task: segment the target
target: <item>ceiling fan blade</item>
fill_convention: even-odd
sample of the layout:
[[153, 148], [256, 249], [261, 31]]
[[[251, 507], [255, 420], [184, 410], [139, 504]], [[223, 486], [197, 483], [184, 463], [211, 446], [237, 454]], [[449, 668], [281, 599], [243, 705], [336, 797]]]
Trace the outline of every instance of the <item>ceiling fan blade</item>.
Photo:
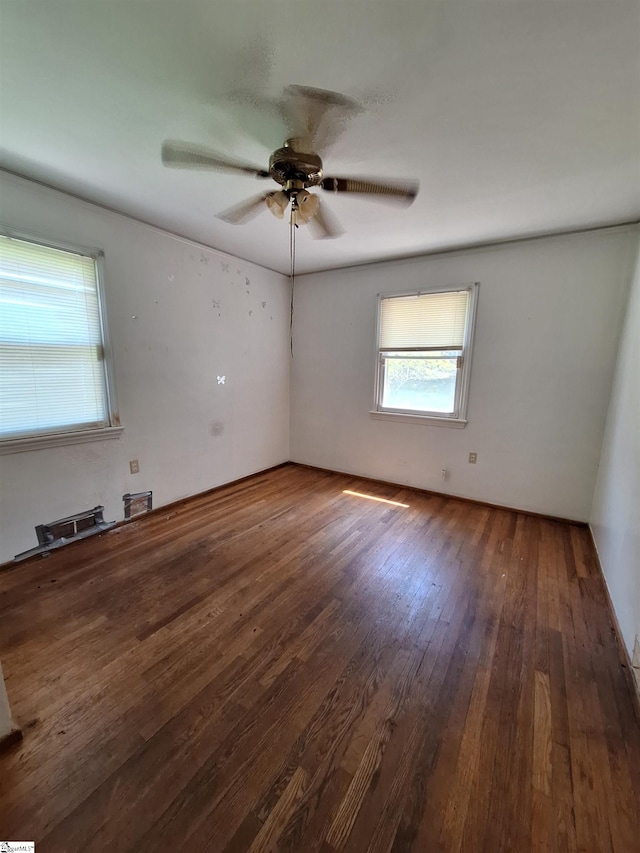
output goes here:
[[283, 95], [279, 103], [281, 112], [289, 129], [290, 137], [297, 140], [299, 150], [316, 152], [321, 151], [334, 142], [343, 130], [347, 120], [354, 115], [362, 111], [362, 107], [355, 101], [337, 92], [293, 84], [285, 88]]
[[323, 239], [336, 238], [342, 235], [344, 231], [337, 219], [331, 212], [326, 205], [321, 203], [316, 213], [308, 222], [311, 235], [314, 239]]
[[340, 193], [348, 193], [368, 195], [379, 201], [399, 202], [409, 206], [414, 201], [418, 193], [419, 185], [418, 181], [395, 181], [383, 182], [372, 180], [368, 178], [341, 178], [329, 177], [322, 180], [321, 185], [324, 190]]
[[209, 169], [226, 172], [246, 174], [261, 178], [269, 177], [269, 172], [243, 162], [232, 160], [207, 148], [184, 142], [166, 140], [162, 146], [162, 161], [165, 166], [176, 168]]
[[218, 214], [216, 217], [231, 224], [242, 224], [248, 221], [267, 208], [265, 204], [267, 199], [274, 195], [274, 193], [264, 193], [246, 200]]

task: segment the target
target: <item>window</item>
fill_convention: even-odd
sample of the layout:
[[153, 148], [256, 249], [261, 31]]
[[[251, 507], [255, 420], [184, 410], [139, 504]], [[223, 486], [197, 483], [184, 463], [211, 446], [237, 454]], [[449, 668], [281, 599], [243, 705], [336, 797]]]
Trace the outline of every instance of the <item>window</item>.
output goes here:
[[99, 283], [99, 256], [44, 245], [0, 234], [0, 440], [3, 450], [27, 448], [44, 444], [69, 443], [54, 440], [64, 434], [74, 440], [93, 440], [98, 432], [120, 433], [115, 412], [113, 389], [106, 357], [106, 329]]
[[379, 296], [376, 404], [373, 414], [419, 418], [461, 427], [466, 423], [466, 407], [470, 368], [470, 358], [477, 289], [476, 284], [461, 289], [397, 295]]

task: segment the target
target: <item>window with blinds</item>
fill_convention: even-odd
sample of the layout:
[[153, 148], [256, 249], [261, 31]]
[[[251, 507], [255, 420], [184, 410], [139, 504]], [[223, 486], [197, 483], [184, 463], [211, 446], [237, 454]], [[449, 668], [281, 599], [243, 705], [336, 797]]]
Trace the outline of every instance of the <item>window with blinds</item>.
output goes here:
[[0, 441], [104, 428], [111, 425], [101, 310], [96, 258], [90, 256], [0, 235]]
[[461, 421], [466, 418], [466, 403], [470, 370], [470, 355], [477, 284], [472, 286], [449, 291], [383, 296], [379, 297], [378, 350], [376, 401], [376, 411]]

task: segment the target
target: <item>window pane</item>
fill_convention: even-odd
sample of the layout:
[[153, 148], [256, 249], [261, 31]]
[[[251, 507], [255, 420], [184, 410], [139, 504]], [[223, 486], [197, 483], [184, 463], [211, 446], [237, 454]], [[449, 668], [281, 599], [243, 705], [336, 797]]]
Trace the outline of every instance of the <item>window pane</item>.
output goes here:
[[2, 433], [8, 438], [25, 435], [106, 426], [106, 398], [100, 352], [94, 347], [27, 347], [5, 346], [0, 341], [0, 396]]
[[109, 421], [95, 261], [91, 257], [0, 236], [0, 435], [9, 438], [108, 426]]
[[382, 398], [382, 406], [386, 408], [450, 414], [454, 413], [457, 370], [457, 357], [403, 357], [397, 353], [384, 358], [384, 380]]

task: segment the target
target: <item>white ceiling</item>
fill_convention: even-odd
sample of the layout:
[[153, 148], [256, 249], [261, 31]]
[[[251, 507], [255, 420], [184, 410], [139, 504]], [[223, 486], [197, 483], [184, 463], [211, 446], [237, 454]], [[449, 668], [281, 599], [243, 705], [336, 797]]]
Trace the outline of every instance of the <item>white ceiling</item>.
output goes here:
[[[337, 240], [313, 241], [305, 228], [298, 231], [297, 270], [303, 272], [483, 242], [640, 218], [640, 4], [636, 2], [545, 2], [541, 0], [502, 2], [331, 2], [271, 1], [117, 0], [0, 0], [0, 151], [4, 167], [122, 211], [224, 251], [286, 273], [289, 269], [287, 224], [264, 213], [244, 226], [229, 225], [214, 214], [263, 189], [266, 184], [238, 175], [164, 169], [159, 150], [164, 138], [185, 139], [266, 167], [270, 151], [282, 144], [287, 129], [276, 111], [261, 105], [292, 82], [341, 92], [365, 104], [365, 111], [351, 120], [335, 146], [323, 154], [326, 174], [418, 178], [422, 189], [412, 208], [398, 209], [352, 197], [323, 196], [348, 232]], [[239, 90], [256, 97], [254, 105], [235, 96]]]

